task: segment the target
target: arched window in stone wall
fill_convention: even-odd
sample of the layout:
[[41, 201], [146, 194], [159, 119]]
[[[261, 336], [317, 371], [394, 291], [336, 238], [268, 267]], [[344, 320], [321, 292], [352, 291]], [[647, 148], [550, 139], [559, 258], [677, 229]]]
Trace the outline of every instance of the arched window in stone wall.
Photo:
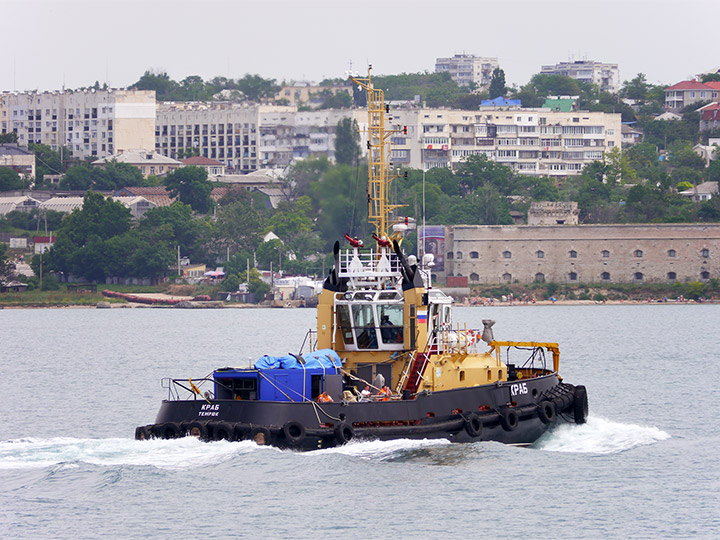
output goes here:
[[674, 258], [675, 256], [676, 258], [676, 250], [672, 249], [669, 249], [667, 253], [668, 257]]
[[504, 258], [508, 259], [512, 257], [512, 255], [510, 251], [507, 250], [503, 252], [503, 258]]
[[538, 250], [536, 253], [536, 257], [539, 258], [544, 258], [544, 252], [542, 250]]
[[710, 279], [710, 275], [709, 271], [702, 271], [700, 275], [702, 280], [708, 280]]
[[709, 249], [705, 248], [701, 250], [701, 256], [704, 258], [708, 258], [710, 254]]
[[471, 273], [469, 277], [470, 282], [478, 282], [479, 280], [479, 275], [476, 273]]
[[545, 275], [542, 273], [536, 273], [535, 276], [534, 281], [537, 282], [541, 283], [545, 282]]
[[479, 257], [479, 253], [476, 251], [471, 251], [470, 254], [470, 258], [473, 259], [478, 259]]
[[601, 253], [602, 257], [605, 258], [609, 258], [610, 256], [610, 251], [606, 250], [603, 250]]
[[638, 258], [644, 257], [643, 256], [643, 251], [639, 249], [638, 249], [634, 251], [634, 256]]
[[457, 251], [456, 254], [456, 259], [462, 259], [463, 257], [463, 255], [461, 251]]
[[512, 275], [511, 274], [506, 272], [506, 273], [503, 274], [502, 277], [503, 282], [507, 283], [511, 283], [512, 279]]
[[609, 272], [603, 272], [601, 275], [601, 279], [604, 281], [609, 281], [611, 277]]
[[635, 272], [634, 275], [634, 280], [637, 281], [643, 281], [644, 277], [643, 273], [639, 272]]
[[577, 281], [577, 278], [578, 276], [576, 272], [570, 272], [569, 275], [569, 280], [572, 281]]
[[667, 279], [670, 281], [675, 281], [677, 278], [677, 274], [674, 272], [668, 272], [667, 275]]
[[574, 250], [570, 250], [569, 253], [569, 257], [572, 258], [577, 258], [577, 252]]
[[447, 258], [448, 260], [452, 260], [454, 257], [454, 253], [452, 252], [448, 252], [447, 254]]

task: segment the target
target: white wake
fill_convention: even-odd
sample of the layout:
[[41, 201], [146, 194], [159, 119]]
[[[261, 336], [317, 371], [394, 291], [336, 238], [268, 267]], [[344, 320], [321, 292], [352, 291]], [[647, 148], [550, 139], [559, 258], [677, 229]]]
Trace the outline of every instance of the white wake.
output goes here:
[[586, 424], [579, 425], [571, 424], [563, 424], [544, 436], [533, 445], [534, 448], [547, 451], [609, 454], [625, 451], [638, 446], [653, 444], [670, 438], [669, 434], [653, 426], [643, 426], [616, 422], [596, 416], [589, 416]]

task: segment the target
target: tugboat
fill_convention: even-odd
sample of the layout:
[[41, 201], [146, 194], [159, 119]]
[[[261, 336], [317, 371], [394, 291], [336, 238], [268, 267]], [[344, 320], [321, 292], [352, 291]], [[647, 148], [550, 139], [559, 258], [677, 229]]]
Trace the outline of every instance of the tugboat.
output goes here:
[[[316, 332], [311, 334], [311, 353], [261, 357], [252, 368], [223, 368], [215, 370], [211, 379], [165, 379], [170, 397], [163, 401], [154, 424], [136, 427], [135, 439], [193, 437], [205, 440], [252, 440], [261, 445], [308, 450], [341, 445], [355, 439], [444, 438], [454, 442], [496, 441], [515, 445], [530, 445], [549, 429], [561, 422], [585, 423], [589, 411], [586, 388], [565, 383], [560, 376], [558, 343], [501, 341], [493, 339], [493, 320], [483, 320], [483, 329], [471, 329], [452, 322], [452, 298], [431, 286], [432, 254], [424, 255], [420, 261], [404, 253], [401, 244], [402, 219], [390, 235], [391, 214], [399, 207], [388, 203], [390, 177], [387, 157], [389, 135], [406, 128], [385, 129], [386, 108], [383, 91], [374, 87], [369, 72], [367, 78], [350, 78], [368, 94], [369, 220], [375, 227], [374, 246], [365, 249], [361, 240], [345, 235], [349, 246], [342, 250], [339, 241], [334, 245], [334, 262], [318, 300]], [[202, 383], [212, 384], [212, 390], [200, 391]], [[520, 359], [510, 364], [510, 351]]]

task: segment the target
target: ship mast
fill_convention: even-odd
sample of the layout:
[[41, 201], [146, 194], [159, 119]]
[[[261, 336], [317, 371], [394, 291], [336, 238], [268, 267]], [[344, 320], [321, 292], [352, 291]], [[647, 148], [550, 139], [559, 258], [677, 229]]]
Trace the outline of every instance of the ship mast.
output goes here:
[[390, 176], [387, 155], [389, 151], [389, 136], [402, 130], [386, 130], [385, 123], [385, 115], [389, 110], [389, 106], [385, 106], [383, 90], [375, 88], [372, 83], [370, 72], [372, 68], [369, 65], [367, 78], [349, 77], [352, 81], [366, 91], [368, 104], [368, 126], [367, 130], [368, 140], [367, 145], [369, 157], [368, 182], [368, 220], [375, 228], [376, 235], [380, 238], [391, 238], [388, 229], [390, 225], [390, 212], [405, 205], [394, 205], [389, 203], [390, 183], [395, 177]]

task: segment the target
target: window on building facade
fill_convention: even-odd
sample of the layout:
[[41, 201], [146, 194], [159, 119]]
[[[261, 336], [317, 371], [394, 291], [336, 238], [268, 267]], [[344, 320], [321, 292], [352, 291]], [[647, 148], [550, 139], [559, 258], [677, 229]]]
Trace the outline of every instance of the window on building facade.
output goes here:
[[675, 272], [668, 272], [667, 275], [667, 279], [672, 281], [675, 280], [676, 280], [677, 276]]
[[676, 258], [676, 251], [673, 249], [669, 249], [667, 253], [668, 257], [674, 258], [675, 256]]
[[539, 258], [544, 258], [544, 252], [542, 250], [538, 250], [536, 253], [536, 257]]
[[603, 250], [601, 253], [602, 257], [605, 258], [609, 258], [610, 256], [610, 252], [607, 250]]
[[469, 280], [472, 282], [478, 282], [479, 280], [479, 275], [476, 273], [471, 273], [469, 277]]
[[634, 251], [634, 256], [638, 258], [644, 257], [643, 256], [643, 251], [638, 249]]
[[572, 281], [577, 281], [577, 273], [575, 272], [570, 272], [569, 275], [569, 280]]
[[569, 253], [569, 257], [572, 258], [577, 258], [577, 252], [574, 250], [570, 250]]
[[700, 275], [701, 275], [701, 279], [706, 280], [710, 279], [710, 275], [709, 271], [702, 271]]
[[704, 258], [708, 258], [709, 256], [709, 249], [708, 249], [705, 248], [701, 250], [701, 256]]
[[512, 255], [510, 251], [504, 251], [503, 253], [503, 257], [507, 259], [511, 258]]
[[479, 257], [479, 253], [476, 251], [471, 251], [470, 254], [470, 258], [474, 259], [478, 259]]
[[634, 279], [637, 281], [642, 281], [644, 277], [642, 272], [636, 272], [634, 275]]
[[447, 254], [447, 258], [448, 260], [452, 260], [454, 257], [454, 253], [452, 252], [448, 252]]
[[462, 259], [463, 257], [463, 256], [462, 252], [458, 251], [456, 254], [456, 259]]
[[545, 282], [545, 277], [543, 273], [536, 273], [534, 278], [535, 282], [537, 282], [541, 283]]
[[609, 281], [610, 279], [610, 273], [608, 272], [603, 272], [601, 275], [601, 279], [604, 281]]
[[510, 283], [512, 279], [512, 277], [510, 273], [504, 273], [502, 276], [502, 278], [503, 282]]

